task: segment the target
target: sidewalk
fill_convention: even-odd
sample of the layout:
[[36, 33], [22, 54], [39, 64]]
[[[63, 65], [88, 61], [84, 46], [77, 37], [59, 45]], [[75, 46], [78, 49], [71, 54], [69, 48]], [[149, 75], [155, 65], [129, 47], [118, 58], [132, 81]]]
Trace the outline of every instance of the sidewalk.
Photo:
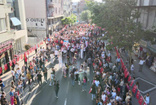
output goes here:
[[[4, 90], [6, 93], [7, 100], [10, 101], [10, 94], [9, 96], [10, 89], [12, 78], [11, 71], [10, 71], [6, 73], [1, 76], [0, 77], [3, 81], [5, 86], [4, 89]], [[28, 84], [24, 90], [23, 89], [23, 94], [21, 98], [23, 98], [21, 99], [25, 101], [25, 98], [27, 98], [29, 94], [29, 89]], [[33, 56], [35, 56], [35, 51], [33, 51], [33, 52], [29, 54], [29, 57], [28, 62], [32, 60]], [[20, 70], [24, 64], [24, 60], [21, 60], [17, 63], [19, 63]], [[37, 85], [33, 83], [32, 83], [31, 86], [31, 88], [33, 88]], [[45, 46], [46, 44], [45, 43], [41, 46]], [[31, 92], [30, 93], [31, 95]]]
[[[156, 102], [155, 97], [156, 99], [156, 94], [155, 96], [156, 92], [156, 73], [149, 69], [146, 65], [145, 63], [142, 70], [142, 72], [139, 72], [139, 60], [135, 55], [133, 52], [132, 57], [134, 60], [134, 69], [135, 73], [134, 76], [136, 81], [139, 82], [139, 89], [142, 95], [145, 96], [147, 92], [148, 93], [149, 92], [151, 99], [151, 105], [154, 105]], [[120, 54], [124, 62], [126, 61], [126, 56], [122, 53]], [[133, 98], [133, 102], [136, 103], [138, 103], [139, 105], [138, 100]]]

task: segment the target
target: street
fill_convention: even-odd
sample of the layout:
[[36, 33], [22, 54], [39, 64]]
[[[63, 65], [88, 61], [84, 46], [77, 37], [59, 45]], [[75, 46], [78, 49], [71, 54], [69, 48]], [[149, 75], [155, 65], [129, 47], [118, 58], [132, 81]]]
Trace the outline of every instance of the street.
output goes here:
[[[58, 71], [57, 69], [56, 76], [57, 80], [61, 81], [60, 82], [60, 88], [58, 96], [59, 97], [58, 100], [55, 96], [54, 86], [50, 87], [49, 84], [47, 84], [44, 82], [42, 86], [38, 88], [38, 89], [35, 94], [35, 98], [32, 101], [31, 105], [52, 105], [50, 104], [57, 105], [89, 105], [94, 105], [95, 103], [95, 102], [91, 100], [91, 94], [88, 93], [91, 85], [89, 80], [88, 84], [87, 82], [87, 91], [82, 92], [82, 85], [78, 85], [78, 84], [76, 81], [74, 88], [71, 84], [71, 79], [70, 77], [64, 78], [62, 75], [62, 71], [60, 68]], [[82, 63], [82, 60], [78, 60], [77, 62], [77, 66], [80, 67], [80, 63]], [[66, 61], [66, 58], [63, 58], [63, 65]], [[90, 79], [92, 78], [93, 74], [93, 72], [91, 72]], [[59, 69], [59, 64], [56, 64], [55, 67], [56, 68], [58, 67]], [[52, 67], [51, 66], [51, 64], [47, 66], [49, 66], [48, 68]], [[50, 72], [48, 76], [49, 78], [50, 74]]]

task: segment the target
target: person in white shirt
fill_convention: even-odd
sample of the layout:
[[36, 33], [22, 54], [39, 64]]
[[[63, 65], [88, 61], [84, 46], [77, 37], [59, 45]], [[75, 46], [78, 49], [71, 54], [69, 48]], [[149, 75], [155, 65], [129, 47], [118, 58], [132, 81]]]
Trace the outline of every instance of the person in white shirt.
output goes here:
[[56, 50], [55, 51], [55, 58], [59, 58], [58, 57], [59, 52]]
[[102, 101], [105, 102], [106, 98], [107, 97], [105, 93], [103, 92], [101, 96]]
[[130, 70], [131, 70], [131, 74], [134, 75], [134, 64], [132, 63]]
[[143, 65], [145, 61], [142, 59], [139, 61], [139, 72], [142, 72]]
[[13, 80], [15, 83], [15, 71], [13, 70], [11, 70], [12, 78], [13, 76]]
[[18, 67], [17, 70], [16, 70], [18, 74], [20, 74], [21, 76], [22, 73], [20, 69]]
[[98, 87], [100, 83], [98, 80], [95, 80], [95, 84], [97, 88]]

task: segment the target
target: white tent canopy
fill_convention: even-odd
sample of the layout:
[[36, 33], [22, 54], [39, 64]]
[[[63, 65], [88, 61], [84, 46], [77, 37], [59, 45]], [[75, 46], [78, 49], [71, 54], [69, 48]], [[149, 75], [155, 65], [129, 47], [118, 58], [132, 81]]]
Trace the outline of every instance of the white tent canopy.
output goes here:
[[17, 26], [22, 24], [21, 23], [19, 19], [15, 17], [11, 17], [10, 19], [12, 22], [13, 26]]

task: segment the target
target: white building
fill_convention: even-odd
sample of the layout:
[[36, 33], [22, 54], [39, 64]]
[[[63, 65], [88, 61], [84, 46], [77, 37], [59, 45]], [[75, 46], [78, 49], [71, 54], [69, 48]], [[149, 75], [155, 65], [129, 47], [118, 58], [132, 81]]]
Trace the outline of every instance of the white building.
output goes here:
[[[4, 67], [2, 66], [10, 61], [8, 60], [12, 60], [14, 56], [14, 54], [17, 54], [23, 50], [25, 50], [24, 47], [27, 42], [27, 31], [25, 19], [25, 13], [23, 0], [0, 0], [0, 67]], [[9, 70], [10, 70], [9, 64], [8, 66]]]

